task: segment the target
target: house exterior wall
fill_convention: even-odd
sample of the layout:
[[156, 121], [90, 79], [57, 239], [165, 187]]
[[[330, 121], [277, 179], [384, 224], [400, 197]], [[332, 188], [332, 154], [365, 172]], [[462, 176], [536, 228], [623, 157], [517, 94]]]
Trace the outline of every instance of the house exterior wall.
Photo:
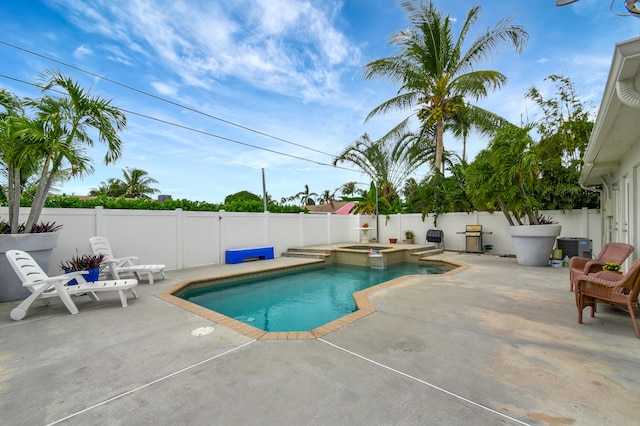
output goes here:
[[[615, 45], [609, 73], [604, 85], [603, 96], [589, 141], [582, 159], [583, 165], [579, 182], [583, 186], [601, 188], [603, 242], [625, 242], [637, 247], [640, 242], [640, 179], [639, 175], [640, 155], [640, 121], [638, 117], [640, 113], [640, 36], [632, 39], [619, 42]], [[629, 262], [638, 259], [640, 255], [637, 250], [630, 257]]]
[[[603, 178], [605, 183], [603, 193], [602, 216], [604, 237], [606, 242], [611, 241], [625, 242], [636, 247], [640, 247], [640, 143], [634, 145], [632, 149], [624, 155], [619, 167], [612, 175]], [[631, 259], [636, 259], [640, 256], [637, 251], [632, 254]]]
[[[318, 245], [346, 243], [359, 243], [361, 236], [360, 223], [368, 222], [373, 229], [369, 231], [369, 237], [374, 238], [377, 231], [380, 243], [388, 244], [389, 238], [404, 239], [404, 232], [411, 230], [414, 234], [414, 243], [425, 245], [427, 229], [441, 229], [444, 233], [444, 250], [466, 251], [465, 225], [481, 224], [485, 233], [482, 244], [494, 246], [490, 253], [500, 255], [514, 255], [513, 246], [506, 230], [506, 220], [500, 212], [451, 213], [440, 215], [434, 223], [434, 217], [428, 215], [423, 222], [420, 214], [391, 215], [388, 220], [383, 215], [376, 220], [369, 216], [318, 214], [290, 214], [215, 212], [186, 212], [179, 209], [173, 211], [111, 210], [98, 207], [94, 209], [44, 209], [42, 216], [44, 222], [54, 221], [64, 225], [60, 233], [59, 246], [54, 250], [49, 274], [60, 273], [58, 265], [76, 253], [90, 253], [89, 238], [98, 234], [109, 238], [115, 257], [138, 256], [138, 264], [165, 264], [169, 270], [225, 263], [225, 250], [273, 245], [276, 258], [290, 248]], [[595, 254], [602, 248], [603, 221], [597, 210], [580, 209], [568, 212], [554, 211], [544, 212], [545, 216], [551, 216], [563, 226], [560, 237], [578, 237], [592, 239]], [[7, 207], [0, 207], [0, 217], [8, 217]], [[26, 220], [28, 209], [23, 209], [21, 219]]]

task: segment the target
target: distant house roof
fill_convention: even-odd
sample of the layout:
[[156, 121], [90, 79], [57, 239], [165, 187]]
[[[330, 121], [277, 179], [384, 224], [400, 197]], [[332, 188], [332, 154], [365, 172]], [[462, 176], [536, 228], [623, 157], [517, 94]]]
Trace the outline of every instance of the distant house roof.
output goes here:
[[355, 205], [355, 202], [347, 202], [344, 206], [335, 211], [334, 214], [341, 215], [346, 215], [350, 214], [350, 212]]
[[311, 213], [329, 213], [343, 215], [347, 215], [355, 204], [356, 203], [349, 201], [350, 202], [343, 201], [338, 202], [334, 202], [333, 206], [329, 203], [314, 205], [309, 205], [305, 206], [309, 211]]

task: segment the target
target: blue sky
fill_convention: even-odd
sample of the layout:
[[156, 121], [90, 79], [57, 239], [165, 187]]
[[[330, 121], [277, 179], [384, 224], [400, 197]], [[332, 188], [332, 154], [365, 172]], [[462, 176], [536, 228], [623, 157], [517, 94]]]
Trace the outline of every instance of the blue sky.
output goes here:
[[[302, 192], [306, 183], [312, 192], [332, 191], [349, 181], [365, 182], [369, 180], [347, 163], [341, 166], [347, 169], [329, 167], [333, 158], [366, 131], [373, 139], [381, 136], [408, 113], [379, 116], [364, 124], [364, 119], [373, 108], [395, 95], [397, 88], [386, 81], [364, 81], [362, 71], [364, 64], [394, 52], [388, 44], [390, 34], [409, 26], [404, 13], [393, 0], [94, 0], [27, 0], [0, 4], [0, 86], [22, 96], [38, 96], [37, 89], [12, 79], [34, 82], [45, 67], [57, 68], [91, 88], [93, 94], [111, 98], [116, 106], [154, 119], [128, 113], [128, 125], [123, 134], [124, 156], [116, 165], [101, 165], [105, 147], [98, 145], [89, 153], [96, 161], [94, 175], [65, 183], [60, 192], [83, 195], [111, 177], [122, 178], [122, 168], [136, 167], [147, 171], [163, 194], [194, 200], [222, 202], [225, 196], [244, 189], [262, 195], [262, 171], [264, 167], [268, 193], [276, 200]], [[514, 16], [514, 23], [525, 26], [530, 38], [523, 55], [504, 48], [497, 56], [480, 65], [478, 69], [495, 69], [508, 76], [508, 85], [478, 103], [516, 123], [537, 119], [537, 109], [523, 95], [533, 85], [550, 95], [553, 88], [542, 80], [552, 73], [571, 77], [581, 99], [597, 111], [616, 42], [636, 37], [640, 30], [640, 18], [615, 16], [606, 0], [584, 0], [559, 8], [553, 0], [454, 0], [435, 0], [435, 4], [461, 23], [472, 6], [478, 4], [484, 9], [468, 40], [503, 18]], [[471, 158], [486, 145], [487, 141], [473, 136], [468, 147]], [[445, 148], [461, 152], [463, 143], [445, 134]], [[623, 0], [614, 0], [613, 11], [624, 15]], [[45, 57], [91, 72], [94, 76], [52, 61]], [[419, 180], [426, 170], [421, 170], [413, 176]]]

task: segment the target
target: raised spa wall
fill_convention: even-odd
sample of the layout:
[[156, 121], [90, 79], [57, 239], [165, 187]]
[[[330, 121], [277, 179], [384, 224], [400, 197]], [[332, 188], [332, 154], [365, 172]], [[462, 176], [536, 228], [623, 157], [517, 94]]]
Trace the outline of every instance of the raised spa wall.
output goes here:
[[[327, 263], [334, 263], [347, 264], [359, 266], [375, 266], [382, 267], [404, 262], [419, 263], [424, 247], [410, 248], [370, 245], [363, 244], [335, 248], [331, 256], [326, 259]], [[369, 250], [374, 250], [374, 255], [370, 256]]]

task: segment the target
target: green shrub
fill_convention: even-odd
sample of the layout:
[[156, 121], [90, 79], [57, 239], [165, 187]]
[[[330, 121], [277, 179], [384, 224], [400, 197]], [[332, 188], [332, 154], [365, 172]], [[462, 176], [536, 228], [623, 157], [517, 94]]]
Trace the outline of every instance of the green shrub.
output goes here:
[[[179, 208], [185, 211], [218, 211], [223, 210], [231, 212], [262, 212], [264, 208], [262, 200], [248, 200], [236, 199], [224, 204], [209, 203], [202, 201], [194, 201], [183, 199], [168, 199], [162, 202], [148, 198], [132, 199], [127, 199], [123, 197], [110, 197], [103, 195], [98, 196], [93, 199], [81, 199], [75, 196], [66, 196], [49, 196], [46, 201], [45, 207], [50, 208], [94, 208], [97, 206], [101, 206], [106, 209], [154, 210], [174, 210]], [[268, 204], [268, 211], [275, 213], [291, 213], [308, 212], [295, 205], [281, 205], [273, 202]]]

